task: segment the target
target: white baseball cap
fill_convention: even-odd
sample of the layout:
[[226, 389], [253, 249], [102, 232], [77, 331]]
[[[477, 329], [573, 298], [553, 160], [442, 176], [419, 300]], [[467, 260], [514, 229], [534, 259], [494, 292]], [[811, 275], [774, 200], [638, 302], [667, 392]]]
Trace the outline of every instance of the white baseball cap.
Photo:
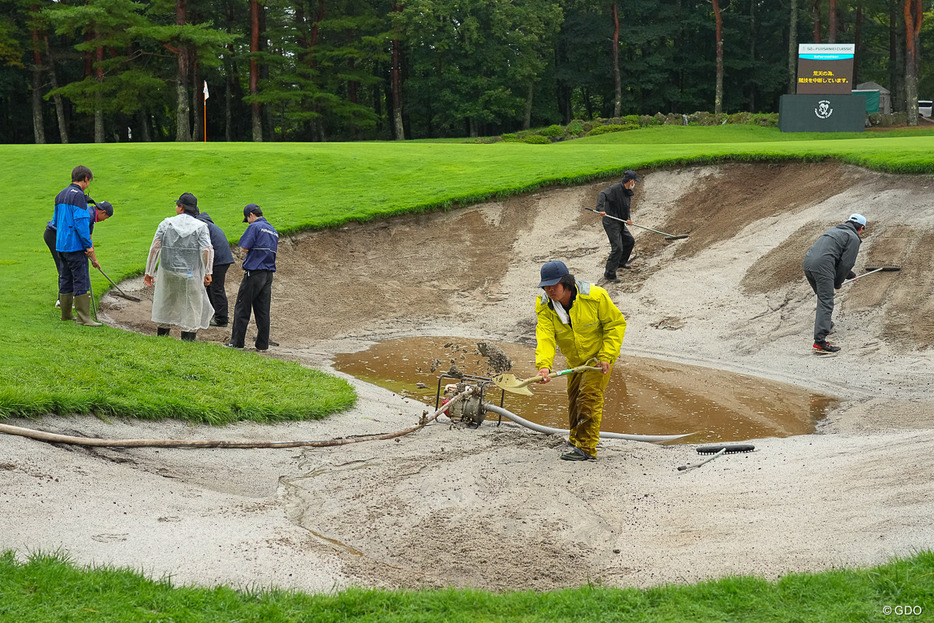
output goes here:
[[853, 222], [863, 227], [865, 227], [867, 223], [866, 219], [862, 214], [854, 213], [849, 217], [848, 221]]

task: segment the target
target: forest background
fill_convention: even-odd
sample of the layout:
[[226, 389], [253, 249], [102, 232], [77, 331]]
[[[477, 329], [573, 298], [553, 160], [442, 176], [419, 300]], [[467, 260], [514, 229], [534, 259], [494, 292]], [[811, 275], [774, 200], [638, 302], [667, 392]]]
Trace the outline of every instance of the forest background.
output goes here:
[[794, 92], [798, 43], [856, 43], [853, 85], [872, 80], [891, 90], [894, 110], [904, 112], [909, 126], [918, 124], [917, 100], [934, 97], [934, 71], [921, 62], [924, 50], [934, 45], [933, 8], [913, 0], [267, 0], [0, 0], [0, 143], [183, 141], [343, 141], [496, 136], [536, 127], [636, 114], [710, 112], [777, 112], [780, 95]]

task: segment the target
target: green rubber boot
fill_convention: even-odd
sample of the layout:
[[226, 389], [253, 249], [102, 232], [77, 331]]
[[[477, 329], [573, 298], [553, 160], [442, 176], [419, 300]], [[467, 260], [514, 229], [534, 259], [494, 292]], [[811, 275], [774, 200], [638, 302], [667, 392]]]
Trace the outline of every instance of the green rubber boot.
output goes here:
[[85, 293], [85, 294], [74, 297], [75, 310], [77, 317], [77, 324], [84, 326], [88, 326], [97, 327], [102, 326], [102, 323], [96, 322], [92, 317], [90, 311], [90, 293]]
[[59, 299], [61, 311], [61, 321], [70, 321], [75, 319], [72, 313], [73, 301], [73, 294], [69, 293], [68, 294], [60, 293], [59, 295]]

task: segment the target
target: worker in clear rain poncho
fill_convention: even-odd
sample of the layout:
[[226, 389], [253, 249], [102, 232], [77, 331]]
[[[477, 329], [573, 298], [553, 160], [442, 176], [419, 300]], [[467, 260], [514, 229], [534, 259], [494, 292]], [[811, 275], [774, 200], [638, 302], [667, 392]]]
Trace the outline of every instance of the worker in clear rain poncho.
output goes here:
[[214, 252], [207, 225], [196, 218], [198, 213], [197, 200], [191, 193], [183, 193], [176, 202], [176, 216], [167, 218], [160, 223], [151, 245], [143, 284], [148, 287], [155, 285], [152, 313], [152, 321], [158, 324], [157, 335], [168, 336], [170, 331], [169, 324], [181, 327], [181, 339], [194, 342], [198, 329], [207, 329], [214, 312], [205, 289], [211, 283]]

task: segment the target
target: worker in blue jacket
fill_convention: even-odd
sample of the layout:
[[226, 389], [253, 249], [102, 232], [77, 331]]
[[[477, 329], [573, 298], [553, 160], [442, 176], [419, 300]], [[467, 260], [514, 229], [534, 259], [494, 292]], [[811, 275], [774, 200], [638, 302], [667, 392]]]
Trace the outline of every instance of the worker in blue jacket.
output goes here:
[[[86, 196], [86, 201], [88, 208], [90, 223], [89, 228], [92, 235], [95, 223], [104, 221], [113, 216], [113, 208], [112, 204], [106, 201], [96, 202], [88, 196]], [[58, 277], [60, 278], [62, 273], [62, 262], [61, 257], [56, 248], [57, 232], [54, 220], [48, 221], [44, 233], [43, 238], [49, 249], [56, 267]], [[55, 306], [56, 308], [60, 306], [58, 299]]]
[[269, 346], [271, 291], [275, 270], [279, 234], [264, 217], [262, 209], [257, 204], [251, 203], [244, 207], [244, 223], [250, 223], [238, 243], [245, 255], [242, 265], [244, 275], [239, 288], [234, 311], [234, 321], [231, 338], [227, 346], [237, 348], [243, 348], [247, 326], [251, 316], [251, 309], [254, 316], [258, 332], [255, 343], [255, 350], [265, 352]]
[[102, 326], [92, 319], [90, 311], [90, 277], [88, 263], [99, 269], [91, 237], [91, 216], [88, 208], [85, 192], [93, 179], [93, 175], [90, 169], [84, 166], [78, 166], [72, 171], [71, 184], [56, 195], [53, 221], [56, 233], [55, 248], [61, 260], [61, 271], [59, 279], [59, 296], [62, 320], [73, 320], [72, 305], [74, 305], [77, 324], [85, 326]]

